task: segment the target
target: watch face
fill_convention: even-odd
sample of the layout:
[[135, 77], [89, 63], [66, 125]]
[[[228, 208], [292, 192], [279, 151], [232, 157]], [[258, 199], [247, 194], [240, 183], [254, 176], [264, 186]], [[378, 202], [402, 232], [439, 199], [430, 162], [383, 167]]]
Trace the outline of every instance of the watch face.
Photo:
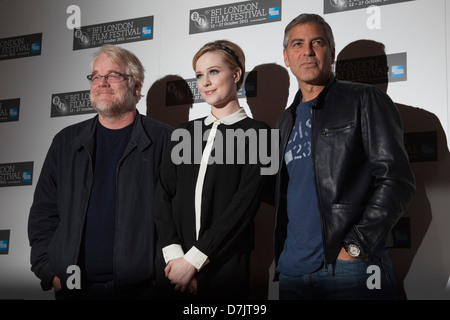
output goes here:
[[349, 244], [348, 250], [349, 248], [349, 252], [348, 252], [350, 256], [354, 257], [358, 257], [360, 253], [360, 252], [359, 248], [355, 245], [351, 244], [350, 246]]

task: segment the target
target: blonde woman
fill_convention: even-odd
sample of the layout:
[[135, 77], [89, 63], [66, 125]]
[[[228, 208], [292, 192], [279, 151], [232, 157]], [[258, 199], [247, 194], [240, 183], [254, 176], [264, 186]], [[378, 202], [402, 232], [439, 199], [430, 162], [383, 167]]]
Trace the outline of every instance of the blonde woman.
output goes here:
[[[173, 141], [161, 166], [156, 197], [156, 223], [166, 264], [164, 273], [173, 288], [190, 298], [194, 297], [212, 299], [245, 299], [249, 297], [249, 279], [250, 259], [253, 237], [253, 219], [260, 204], [266, 176], [261, 174], [262, 163], [254, 160], [256, 144], [268, 142], [270, 127], [266, 124], [248, 117], [245, 111], [239, 104], [237, 93], [243, 82], [245, 71], [245, 57], [241, 48], [233, 42], [221, 40], [206, 44], [194, 55], [193, 64], [199, 90], [204, 100], [211, 108], [210, 114], [206, 117], [185, 123], [175, 130], [171, 138], [183, 136], [182, 141]], [[242, 150], [246, 154], [242, 158]]]

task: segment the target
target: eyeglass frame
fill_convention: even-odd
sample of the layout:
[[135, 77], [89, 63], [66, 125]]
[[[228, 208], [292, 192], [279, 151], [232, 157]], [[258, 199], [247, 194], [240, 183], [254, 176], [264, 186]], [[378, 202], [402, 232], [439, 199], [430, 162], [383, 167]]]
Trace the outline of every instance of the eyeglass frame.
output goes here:
[[[126, 74], [118, 72], [111, 72], [107, 74], [102, 76], [102, 75], [97, 74], [93, 75], [91, 74], [86, 76], [88, 80], [92, 83], [94, 83], [93, 76], [98, 76], [100, 77], [99, 82], [100, 83], [102, 78], [105, 78], [105, 81], [109, 82], [108, 79], [111, 74], [115, 74], [122, 77], [130, 77], [133, 75], [127, 74]], [[116, 82], [119, 83], [123, 81], [124, 79], [121, 81]]]

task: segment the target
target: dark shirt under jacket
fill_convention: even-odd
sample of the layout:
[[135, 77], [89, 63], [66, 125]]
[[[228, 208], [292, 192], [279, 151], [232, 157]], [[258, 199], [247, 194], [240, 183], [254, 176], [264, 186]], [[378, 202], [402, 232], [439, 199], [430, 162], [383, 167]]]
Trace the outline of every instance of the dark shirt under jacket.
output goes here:
[[94, 159], [94, 179], [86, 218], [86, 222], [84, 232], [84, 240], [82, 244], [80, 267], [89, 282], [105, 282], [113, 280], [113, 252], [115, 228], [116, 204], [116, 172], [118, 164], [130, 139], [133, 124], [121, 129], [115, 130], [108, 129], [99, 123], [97, 128], [96, 141], [96, 146]]

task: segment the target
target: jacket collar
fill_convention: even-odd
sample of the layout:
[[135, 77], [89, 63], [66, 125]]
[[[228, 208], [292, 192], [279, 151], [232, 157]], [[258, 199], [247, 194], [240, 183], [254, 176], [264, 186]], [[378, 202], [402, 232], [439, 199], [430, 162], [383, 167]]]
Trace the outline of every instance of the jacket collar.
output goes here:
[[[327, 82], [324, 88], [320, 93], [311, 103], [310, 107], [313, 109], [321, 108], [323, 104], [325, 98], [331, 86], [335, 83], [336, 79], [334, 74], [332, 73], [327, 81]], [[302, 93], [300, 88], [297, 92], [293, 102], [288, 109], [289, 113], [295, 114], [296, 110], [296, 108], [301, 101], [302, 99]]]
[[142, 151], [149, 147], [152, 143], [152, 141], [145, 129], [142, 122], [142, 117], [144, 117], [140, 115], [138, 110], [136, 110], [136, 117], [134, 123], [134, 127], [132, 132], [132, 136], [130, 140], [129, 147], [131, 143], [132, 144], [135, 144], [140, 151]]
[[[85, 146], [92, 155], [95, 147], [96, 135], [96, 129], [99, 121], [98, 118], [98, 114], [93, 118], [87, 121], [87, 125], [82, 128], [79, 135], [74, 139], [73, 144], [74, 148], [78, 149]], [[133, 145], [136, 145], [139, 150], [144, 150], [153, 143], [144, 128], [142, 122], [142, 117], [137, 109], [136, 116], [134, 121], [132, 135], [129, 143], [127, 149]]]
[[248, 117], [247, 116], [247, 115], [244, 109], [245, 108], [240, 108], [238, 111], [221, 119], [217, 119], [211, 112], [205, 119], [204, 122], [207, 127], [209, 125], [216, 121], [218, 121], [226, 125], [230, 125], [235, 123]]

